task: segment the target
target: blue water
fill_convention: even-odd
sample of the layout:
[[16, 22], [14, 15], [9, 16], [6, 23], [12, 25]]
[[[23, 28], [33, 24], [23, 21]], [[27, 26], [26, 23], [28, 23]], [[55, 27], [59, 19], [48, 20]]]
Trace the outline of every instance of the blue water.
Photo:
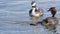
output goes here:
[[[29, 14], [28, 15], [30, 8], [31, 10], [31, 4], [32, 0], [0, 0], [0, 34], [54, 34], [52, 32], [47, 30], [48, 29], [44, 29], [44, 27], [40, 25], [36, 26], [36, 29], [33, 28], [35, 27], [33, 27], [28, 24], [32, 22], [30, 19]], [[60, 0], [35, 0], [37, 3], [37, 7], [40, 8], [44, 9], [44, 14], [42, 18], [47, 18], [45, 17], [51, 16], [50, 12], [47, 12], [47, 10], [51, 7], [55, 6], [57, 10], [57, 12], [56, 16], [59, 20], [59, 22], [56, 28], [57, 29], [57, 33], [59, 33], [60, 34]], [[34, 32], [37, 28], [38, 32], [36, 32], [38, 33]]]

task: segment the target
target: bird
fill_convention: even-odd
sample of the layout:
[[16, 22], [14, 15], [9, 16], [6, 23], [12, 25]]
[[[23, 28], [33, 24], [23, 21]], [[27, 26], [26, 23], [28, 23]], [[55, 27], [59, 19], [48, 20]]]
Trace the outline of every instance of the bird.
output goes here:
[[52, 17], [56, 17], [55, 16], [57, 12], [56, 7], [51, 7], [51, 9], [50, 7], [48, 11], [50, 11], [52, 15]]
[[31, 17], [32, 17], [33, 24], [29, 24], [32, 25], [36, 24], [36, 23], [39, 17], [43, 15], [43, 9], [38, 9], [37, 7], [37, 3], [34, 1], [33, 0], [31, 4], [32, 8], [31, 10], [30, 8], [29, 15]]
[[48, 11], [50, 11], [52, 15], [52, 17], [47, 17], [40, 22], [37, 22], [42, 24], [44, 25], [47, 24], [51, 24], [56, 25], [58, 22], [58, 18], [56, 17], [55, 16], [57, 12], [56, 7], [51, 7], [51, 9], [50, 7]]

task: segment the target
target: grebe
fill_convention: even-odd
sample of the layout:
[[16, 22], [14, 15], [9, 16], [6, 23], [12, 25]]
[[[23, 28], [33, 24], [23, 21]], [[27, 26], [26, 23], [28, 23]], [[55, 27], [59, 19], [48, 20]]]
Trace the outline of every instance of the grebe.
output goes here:
[[33, 24], [29, 24], [32, 25], [36, 24], [37, 21], [39, 17], [43, 15], [43, 9], [38, 9], [36, 6], [36, 2], [34, 1], [32, 1], [31, 6], [32, 4], [32, 8], [29, 12], [29, 16], [32, 17]]
[[52, 17], [47, 17], [40, 22], [37, 22], [42, 24], [44, 25], [47, 24], [53, 24], [54, 25], [58, 23], [58, 19], [59, 18], [55, 17], [56, 12], [57, 12], [55, 7], [51, 7], [51, 9], [50, 7], [48, 11], [51, 11]]

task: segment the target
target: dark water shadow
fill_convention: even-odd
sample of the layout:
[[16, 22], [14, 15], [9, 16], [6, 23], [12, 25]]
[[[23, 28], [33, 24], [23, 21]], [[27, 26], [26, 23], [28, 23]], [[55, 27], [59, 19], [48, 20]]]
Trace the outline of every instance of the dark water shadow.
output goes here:
[[54, 34], [58, 34], [57, 31], [57, 29], [58, 23], [56, 24], [39, 24], [45, 28], [43, 29], [46, 29], [50, 32]]

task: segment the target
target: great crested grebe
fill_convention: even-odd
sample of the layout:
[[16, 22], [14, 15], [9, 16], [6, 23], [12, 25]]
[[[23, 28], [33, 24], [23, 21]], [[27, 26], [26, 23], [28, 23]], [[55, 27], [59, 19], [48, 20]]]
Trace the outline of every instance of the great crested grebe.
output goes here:
[[33, 24], [29, 24], [32, 25], [36, 24], [37, 21], [39, 17], [43, 15], [43, 9], [38, 9], [36, 6], [36, 2], [34, 1], [32, 1], [31, 6], [32, 4], [32, 8], [29, 12], [29, 16], [32, 17]]
[[48, 11], [51, 11], [52, 17], [47, 17], [40, 22], [37, 22], [42, 24], [44, 25], [47, 24], [53, 24], [54, 25], [58, 23], [58, 19], [59, 18], [55, 17], [56, 12], [57, 12], [55, 7], [51, 7], [51, 9], [50, 7]]

